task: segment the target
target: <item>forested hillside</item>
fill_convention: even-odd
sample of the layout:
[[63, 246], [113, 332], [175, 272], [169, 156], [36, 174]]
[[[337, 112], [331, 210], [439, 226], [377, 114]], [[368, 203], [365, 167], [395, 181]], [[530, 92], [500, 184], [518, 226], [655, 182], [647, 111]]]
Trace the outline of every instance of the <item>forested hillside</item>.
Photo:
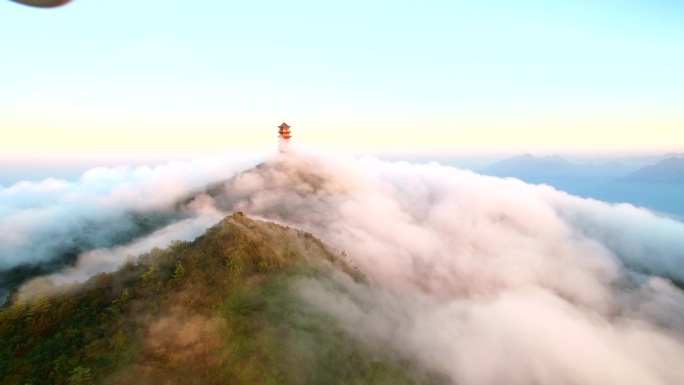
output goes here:
[[0, 312], [0, 384], [287, 384], [404, 384], [440, 382], [437, 378], [420, 371], [408, 361], [378, 351], [346, 335], [334, 322], [301, 299], [293, 288], [300, 279], [314, 277], [334, 285], [331, 274], [343, 272], [359, 282], [365, 281], [363, 275], [343, 261], [341, 256], [307, 233], [270, 223], [252, 220], [237, 213], [219, 223], [193, 242], [176, 242], [165, 250], [158, 249], [131, 259], [118, 272], [99, 274], [84, 284], [58, 288], [34, 284], [30, 291], [13, 293]]

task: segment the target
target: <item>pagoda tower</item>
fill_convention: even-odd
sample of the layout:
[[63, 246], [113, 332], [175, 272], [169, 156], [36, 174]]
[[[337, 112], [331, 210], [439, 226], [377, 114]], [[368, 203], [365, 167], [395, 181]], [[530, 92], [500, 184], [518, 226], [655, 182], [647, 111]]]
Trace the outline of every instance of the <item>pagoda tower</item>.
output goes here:
[[282, 151], [287, 142], [288, 144], [291, 137], [291, 134], [290, 127], [287, 123], [283, 122], [280, 126], [278, 126], [279, 130], [278, 132], [280, 140], [279, 143], [279, 147], [280, 151]]

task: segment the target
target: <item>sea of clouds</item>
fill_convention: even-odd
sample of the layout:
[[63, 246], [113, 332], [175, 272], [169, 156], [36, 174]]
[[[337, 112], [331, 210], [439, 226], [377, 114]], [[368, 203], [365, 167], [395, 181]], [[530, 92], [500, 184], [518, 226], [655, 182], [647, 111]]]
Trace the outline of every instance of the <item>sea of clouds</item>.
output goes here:
[[[66, 255], [75, 252], [91, 252], [80, 257], [82, 269], [69, 269], [79, 281], [101, 269], [114, 270], [128, 255], [136, 255], [155, 246], [163, 246], [173, 239], [191, 240], [221, 218], [217, 215], [192, 206], [176, 207], [176, 202], [193, 191], [205, 188], [207, 184], [229, 177], [258, 163], [262, 157], [246, 154], [227, 154], [225, 155], [185, 162], [173, 162], [152, 167], [134, 167], [94, 168], [86, 172], [75, 182], [51, 178], [41, 181], [27, 181], [0, 188], [0, 295], [7, 292], [16, 270], [35, 265], [50, 270], [61, 264]], [[86, 259], [98, 262], [85, 269]], [[96, 266], [106, 260], [106, 266]]]
[[[112, 271], [130, 254], [166, 244], [172, 239], [191, 239], [229, 212], [237, 211], [311, 232], [346, 255], [369, 278], [370, 284], [357, 283], [341, 273], [335, 273], [333, 282], [312, 279], [300, 280], [293, 289], [304, 299], [332, 317], [352, 335], [378, 349], [414, 361], [458, 384], [684, 384], [684, 296], [679, 286], [684, 282], [684, 224], [629, 205], [614, 205], [578, 198], [545, 186], [529, 185], [517, 180], [488, 177], [434, 163], [420, 165], [337, 154], [317, 149], [290, 147], [251, 169], [256, 162], [237, 159], [175, 163], [156, 169], [99, 169], [88, 172], [75, 184], [52, 180], [14, 185], [0, 192], [0, 266], [50, 259], [50, 250], [36, 246], [50, 233], [67, 239], [89, 215], [107, 215], [112, 218], [122, 211], [155, 209], [185, 213], [179, 220], [126, 244], [83, 252], [76, 263], [51, 277], [60, 282], [82, 280], [100, 270]], [[204, 185], [221, 181], [216, 187], [202, 190]]]

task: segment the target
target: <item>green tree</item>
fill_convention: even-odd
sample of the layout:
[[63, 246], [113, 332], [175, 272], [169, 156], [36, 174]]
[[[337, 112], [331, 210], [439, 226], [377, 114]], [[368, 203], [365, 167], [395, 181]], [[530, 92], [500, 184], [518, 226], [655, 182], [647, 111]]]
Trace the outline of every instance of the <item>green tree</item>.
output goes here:
[[130, 300], [131, 296], [130, 292], [128, 288], [125, 288], [122, 293], [119, 300], [121, 304], [124, 304]]
[[127, 340], [126, 334], [121, 330], [118, 330], [113, 336], [111, 340], [111, 344], [113, 348], [117, 350], [121, 350], [125, 345]]
[[32, 303], [29, 311], [29, 315], [33, 315], [47, 312], [51, 309], [52, 305], [51, 301], [49, 297], [40, 297]]
[[239, 250], [234, 250], [226, 261], [227, 266], [232, 276], [237, 277], [241, 276], [245, 269], [245, 263], [243, 259]]
[[173, 275], [173, 280], [177, 282], [178, 282], [182, 281], [185, 277], [187, 273], [187, 271], [185, 267], [181, 261], [178, 261], [175, 266], [174, 272]]
[[91, 372], [90, 368], [85, 368], [81, 366], [74, 368], [69, 379], [69, 385], [92, 385], [93, 383]]

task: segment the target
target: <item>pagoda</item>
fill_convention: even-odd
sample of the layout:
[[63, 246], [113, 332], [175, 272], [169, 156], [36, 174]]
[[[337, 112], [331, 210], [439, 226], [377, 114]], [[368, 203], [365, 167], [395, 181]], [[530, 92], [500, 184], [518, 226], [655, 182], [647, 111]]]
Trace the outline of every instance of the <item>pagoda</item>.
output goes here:
[[279, 130], [278, 132], [280, 140], [280, 150], [282, 151], [285, 144], [289, 142], [291, 135], [290, 127], [287, 123], [283, 122], [280, 126], [278, 126]]

